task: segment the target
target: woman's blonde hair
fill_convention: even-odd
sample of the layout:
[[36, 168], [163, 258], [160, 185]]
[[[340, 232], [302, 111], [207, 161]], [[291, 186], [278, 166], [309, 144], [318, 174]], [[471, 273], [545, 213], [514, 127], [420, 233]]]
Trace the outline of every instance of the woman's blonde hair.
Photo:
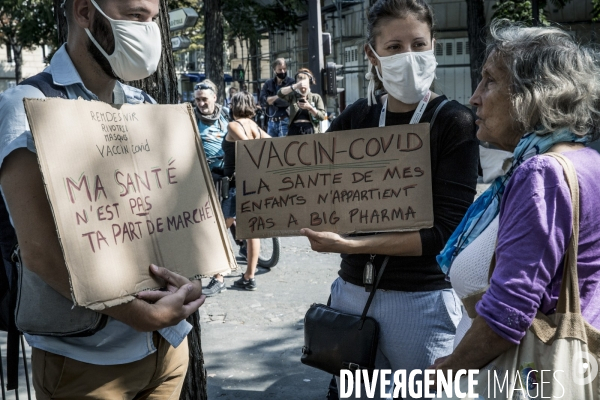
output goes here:
[[561, 129], [566, 129], [579, 136], [589, 135], [593, 141], [600, 135], [600, 55], [597, 50], [577, 44], [569, 33], [555, 27], [527, 27], [504, 20], [492, 22], [486, 53], [486, 60], [490, 58], [507, 72], [512, 106], [512, 115], [526, 133], [534, 130], [539, 134], [543, 134]]

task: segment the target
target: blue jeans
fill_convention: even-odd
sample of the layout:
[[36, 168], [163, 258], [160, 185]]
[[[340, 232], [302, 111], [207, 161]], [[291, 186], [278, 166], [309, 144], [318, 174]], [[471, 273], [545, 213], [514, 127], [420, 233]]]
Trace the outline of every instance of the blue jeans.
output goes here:
[[276, 122], [272, 120], [269, 120], [268, 125], [268, 129], [267, 133], [272, 137], [283, 137], [287, 136], [288, 132], [289, 118], [286, 117]]

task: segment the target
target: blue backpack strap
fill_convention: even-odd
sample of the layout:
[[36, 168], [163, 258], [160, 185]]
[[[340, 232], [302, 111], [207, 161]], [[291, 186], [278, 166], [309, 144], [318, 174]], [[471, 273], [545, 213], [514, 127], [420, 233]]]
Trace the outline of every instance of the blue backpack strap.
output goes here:
[[57, 86], [54, 82], [51, 74], [46, 72], [42, 72], [20, 82], [19, 85], [27, 85], [32, 86], [38, 89], [47, 97], [56, 97], [61, 98], [68, 99], [66, 87], [58, 85]]
[[[56, 97], [61, 98], [68, 99], [67, 91], [64, 86], [56, 85], [54, 82], [51, 74], [46, 72], [42, 72], [20, 82], [19, 85], [29, 85], [34, 87], [38, 89], [47, 97]], [[145, 103], [154, 104], [154, 102], [150, 96], [144, 91], [140, 91]]]
[[152, 98], [144, 91], [142, 90], [141, 92], [145, 103], [154, 104], [154, 102]]

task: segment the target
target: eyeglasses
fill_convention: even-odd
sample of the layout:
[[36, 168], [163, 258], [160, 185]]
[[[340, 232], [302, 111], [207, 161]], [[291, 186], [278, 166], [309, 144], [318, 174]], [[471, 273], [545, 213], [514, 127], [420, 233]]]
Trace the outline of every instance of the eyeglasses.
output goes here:
[[195, 85], [194, 90], [210, 90], [214, 92], [213, 88], [207, 84], [203, 83], [198, 83], [200, 84], [196, 84], [196, 87]]

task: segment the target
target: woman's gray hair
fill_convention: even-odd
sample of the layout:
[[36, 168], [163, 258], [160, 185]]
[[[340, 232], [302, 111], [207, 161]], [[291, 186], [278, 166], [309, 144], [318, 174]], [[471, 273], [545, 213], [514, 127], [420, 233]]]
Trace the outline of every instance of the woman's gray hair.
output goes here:
[[600, 55], [597, 50], [577, 44], [567, 32], [555, 27], [526, 27], [500, 19], [491, 25], [486, 54], [486, 60], [493, 54], [493, 60], [508, 72], [510, 96], [513, 108], [512, 115], [526, 132], [535, 131], [539, 134], [543, 134], [561, 129], [567, 129], [579, 136], [589, 135], [593, 141], [600, 135]]

